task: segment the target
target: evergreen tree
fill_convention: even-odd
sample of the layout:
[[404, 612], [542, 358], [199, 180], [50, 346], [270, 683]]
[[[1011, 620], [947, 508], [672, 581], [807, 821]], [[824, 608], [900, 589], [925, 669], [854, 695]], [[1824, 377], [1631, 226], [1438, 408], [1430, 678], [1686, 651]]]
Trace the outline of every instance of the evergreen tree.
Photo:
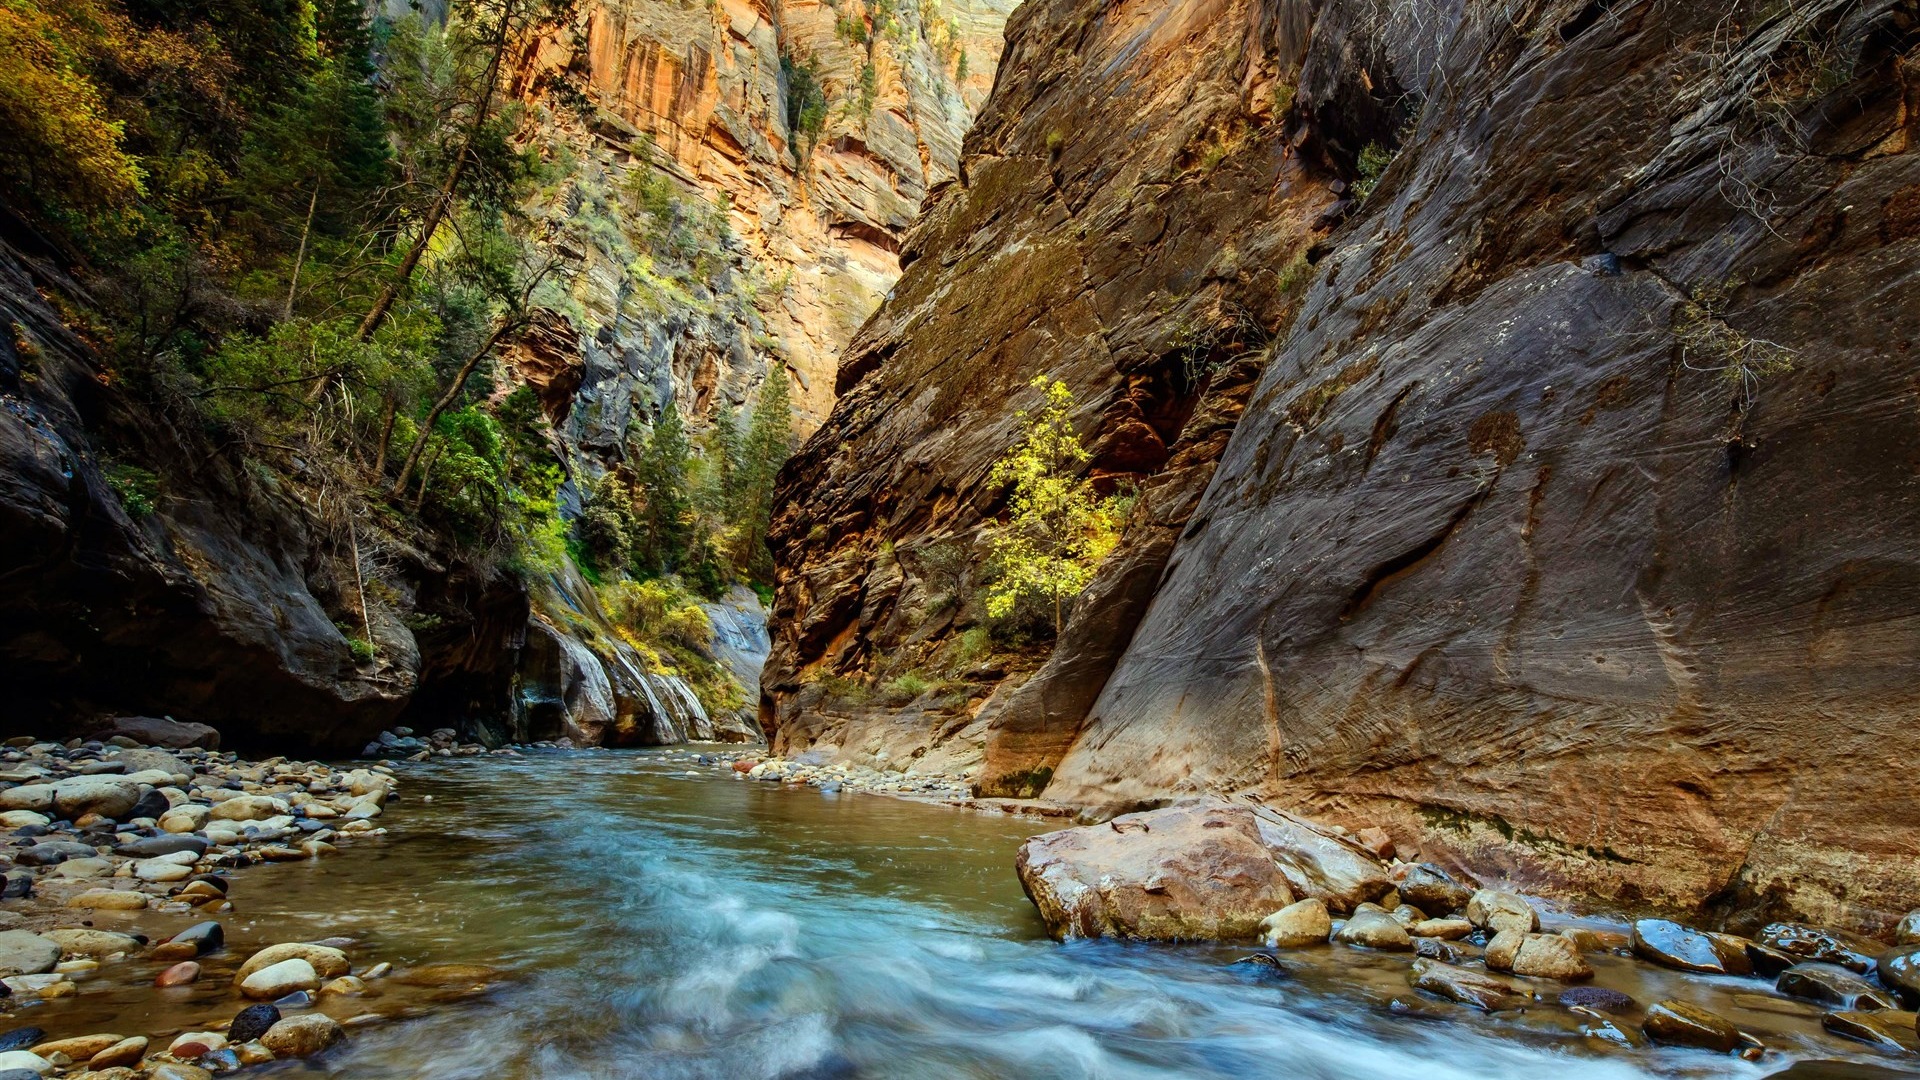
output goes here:
[[690, 445], [677, 407], [670, 401], [662, 407], [636, 469], [639, 491], [643, 503], [638, 516], [639, 532], [635, 549], [636, 560], [644, 571], [663, 574], [678, 568], [688, 551], [690, 536], [688, 484], [690, 460]]
[[770, 575], [772, 560], [766, 545], [773, 494], [778, 472], [793, 450], [790, 388], [784, 365], [774, 364], [756, 396], [742, 450], [739, 482], [741, 547], [738, 556], [740, 568], [762, 579]]

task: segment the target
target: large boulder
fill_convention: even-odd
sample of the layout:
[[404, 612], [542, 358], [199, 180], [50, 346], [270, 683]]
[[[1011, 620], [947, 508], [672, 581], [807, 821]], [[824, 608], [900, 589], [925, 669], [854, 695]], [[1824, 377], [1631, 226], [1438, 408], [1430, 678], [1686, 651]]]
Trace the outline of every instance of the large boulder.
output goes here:
[[145, 746], [172, 749], [197, 748], [216, 751], [220, 745], [220, 736], [217, 730], [204, 724], [176, 721], [170, 718], [136, 717], [119, 717], [109, 721], [92, 734], [92, 738], [104, 741], [117, 736], [128, 738]]
[[1298, 895], [1323, 899], [1334, 912], [1350, 912], [1362, 903], [1378, 900], [1393, 887], [1385, 866], [1363, 847], [1317, 822], [1271, 807], [1253, 806], [1261, 839], [1281, 868], [1292, 890]]
[[1660, 965], [1686, 971], [1709, 974], [1745, 975], [1752, 972], [1751, 961], [1743, 948], [1729, 937], [1710, 933], [1662, 919], [1641, 919], [1633, 923], [1631, 942], [1636, 955]]
[[1263, 839], [1253, 811], [1245, 806], [1198, 800], [1159, 810], [1123, 815], [1103, 824], [1062, 830], [1030, 838], [1020, 848], [1015, 865], [1023, 887], [1055, 938], [1104, 937], [1151, 940], [1243, 940], [1258, 937], [1264, 918], [1294, 901], [1293, 892]]

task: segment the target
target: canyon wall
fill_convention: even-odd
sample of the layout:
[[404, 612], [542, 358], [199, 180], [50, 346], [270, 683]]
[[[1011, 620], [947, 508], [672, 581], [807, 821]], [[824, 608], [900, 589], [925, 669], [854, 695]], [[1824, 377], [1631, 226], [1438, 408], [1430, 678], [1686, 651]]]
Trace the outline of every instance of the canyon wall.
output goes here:
[[[237, 743], [259, 738], [353, 750], [388, 723], [452, 724], [493, 737], [648, 743], [755, 735], [751, 714], [709, 716], [683, 683], [619, 638], [584, 579], [570, 567], [531, 581], [500, 566], [465, 562], [445, 536], [398, 526], [363, 500], [364, 477], [304, 475], [282, 484], [117, 386], [75, 314], [89, 304], [61, 254], [8, 214], [0, 227], [0, 459], [0, 658], [15, 693], [5, 725], [11, 735], [116, 712], [167, 713], [220, 726]], [[496, 392], [524, 383], [539, 392], [563, 467], [562, 510], [576, 511], [586, 484], [618, 465], [670, 402], [699, 430], [721, 409], [747, 405], [774, 364], [791, 373], [799, 434], [815, 428], [833, 402], [833, 360], [899, 276], [898, 243], [924, 192], [956, 175], [961, 137], [989, 88], [1011, 0], [929, 0], [925, 3], [587, 0], [578, 32], [558, 32], [515, 59], [506, 88], [525, 108], [521, 137], [549, 166], [527, 210], [535, 238], [555, 259], [564, 294], [507, 348]], [[749, 680], [765, 651], [758, 599], [740, 589], [709, 609], [717, 624], [716, 659]], [[790, 107], [804, 69], [819, 111], [810, 123]], [[153, 485], [152, 506], [130, 511], [127, 482]], [[427, 3], [419, 17], [444, 20], [446, 5]], [[393, 2], [384, 13], [402, 19], [417, 9]], [[153, 471], [103, 457], [106, 446]], [[557, 73], [579, 94], [555, 92]]]
[[[964, 187], [933, 203], [895, 296], [844, 357], [846, 396], [787, 477], [779, 613], [789, 618], [764, 681], [763, 719], [782, 745], [941, 752], [989, 792], [1042, 794], [1097, 816], [1195, 791], [1244, 792], [1352, 825], [1384, 824], [1404, 849], [1550, 893], [1703, 914], [1736, 925], [1788, 914], [1881, 930], [1920, 893], [1920, 808], [1900, 770], [1920, 749], [1912, 671], [1920, 655], [1913, 428], [1920, 423], [1913, 297], [1920, 260], [1920, 9], [1891, 0], [1697, 6], [1662, 2], [1117, 4], [1047, 0], [1017, 13], [998, 87], [968, 145]], [[983, 468], [1013, 441], [1018, 388], [1036, 372], [1065, 378], [1083, 400], [1082, 432], [1107, 444], [1122, 363], [1110, 326], [1169, 340], [1181, 302], [1233, 280], [1287, 273], [1289, 251], [1311, 245], [1298, 301], [1241, 304], [1274, 335], [1230, 438], [1192, 446], [1205, 497], [1163, 516], [1153, 499], [1076, 613], [1044, 666], [981, 671], [970, 702], [936, 728], [911, 709], [834, 710], [812, 699], [913, 644], [894, 613], [931, 586], [905, 553], [988, 522], [998, 510]], [[1089, 218], [1074, 179], [1118, 188], [1177, 162], [1172, 135], [1204, 90], [1100, 124], [1101, 107], [1173, 75], [1257, 87], [1262, 66], [1235, 53], [1275, 63], [1288, 114], [1216, 158], [1209, 199], [1185, 202], [1178, 182], [1153, 192], [1153, 216]], [[1126, 258], [1130, 285], [1161, 247], [1185, 245], [1165, 268], [1166, 299], [1105, 310], [1090, 248]], [[1163, 44], [1238, 32], [1244, 41], [1170, 59]], [[939, 333], [940, 314], [988, 331], [969, 349]], [[1005, 180], [1018, 161], [1048, 163], [1049, 185]], [[1255, 47], [1267, 25], [1299, 35], [1303, 48]], [[1276, 197], [1326, 216], [1266, 210]], [[1076, 122], [1048, 127], [1045, 100]]]

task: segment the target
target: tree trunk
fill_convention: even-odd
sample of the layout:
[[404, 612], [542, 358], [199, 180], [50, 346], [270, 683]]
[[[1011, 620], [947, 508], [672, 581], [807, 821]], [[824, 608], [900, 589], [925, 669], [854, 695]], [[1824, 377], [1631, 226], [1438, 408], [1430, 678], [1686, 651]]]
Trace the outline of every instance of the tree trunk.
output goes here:
[[423, 421], [419, 432], [390, 490], [391, 497], [398, 499], [403, 495], [407, 480], [425, 448], [437, 420], [458, 396], [473, 371], [501, 340], [523, 323], [518, 319], [510, 319], [500, 324], [459, 369], [449, 387], [434, 404]]
[[461, 148], [446, 179], [430, 207], [416, 238], [393, 277], [384, 287], [357, 330], [358, 341], [367, 341], [385, 321], [431, 243], [437, 230], [449, 212], [468, 164], [480, 128], [487, 120], [507, 45], [512, 20], [510, 11], [503, 10], [486, 71], [480, 100], [465, 133]]
[[293, 268], [283, 315], [283, 319], [290, 320], [293, 316], [298, 283], [310, 237], [311, 230], [317, 207], [317, 197], [321, 186], [319, 178], [316, 177], [305, 219], [303, 230]]
[[383, 425], [378, 445], [373, 471], [373, 475], [376, 479], [383, 478], [393, 430], [397, 415], [397, 396], [390, 384], [385, 395]]

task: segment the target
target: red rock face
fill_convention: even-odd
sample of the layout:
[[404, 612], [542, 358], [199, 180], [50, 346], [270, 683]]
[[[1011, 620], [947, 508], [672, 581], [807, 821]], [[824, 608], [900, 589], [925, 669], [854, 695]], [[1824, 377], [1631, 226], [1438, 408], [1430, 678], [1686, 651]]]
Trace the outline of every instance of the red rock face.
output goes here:
[[[938, 745], [942, 736], [823, 706], [817, 673], [872, 672], [967, 624], [966, 609], [933, 619], [917, 552], [973, 531], [997, 511], [984, 468], [1010, 442], [1019, 386], [1038, 371], [1066, 379], [1086, 402], [1083, 429], [1115, 445], [1124, 468], [1153, 470], [1125, 390], [1203, 297], [1241, 304], [1281, 340], [1255, 359], [1251, 397], [1201, 394], [1165, 465], [1146, 474], [1150, 521], [1105, 568], [1039, 676], [975, 689], [979, 776], [1105, 814], [1184, 792], [1247, 792], [1351, 825], [1382, 824], [1399, 849], [1547, 891], [1747, 923], [1782, 914], [1883, 931], [1920, 893], [1920, 800], [1904, 777], [1919, 750], [1919, 491], [1913, 482], [1920, 187], [1913, 4], [1819, 2], [1771, 18], [1759, 5], [1540, 5], [1468, 10], [1457, 26], [1381, 24], [1363, 4], [1082, 4], [1058, 0], [1021, 9], [996, 91], [970, 144], [964, 184], [933, 198], [894, 297], [845, 355], [847, 396], [792, 469], [780, 513], [783, 617], [762, 715], [783, 745]], [[1363, 162], [1378, 184], [1344, 223], [1316, 219]], [[1277, 282], [1308, 243], [1314, 255], [1296, 317]], [[1284, 125], [1255, 110], [1289, 79], [1295, 88]]]

